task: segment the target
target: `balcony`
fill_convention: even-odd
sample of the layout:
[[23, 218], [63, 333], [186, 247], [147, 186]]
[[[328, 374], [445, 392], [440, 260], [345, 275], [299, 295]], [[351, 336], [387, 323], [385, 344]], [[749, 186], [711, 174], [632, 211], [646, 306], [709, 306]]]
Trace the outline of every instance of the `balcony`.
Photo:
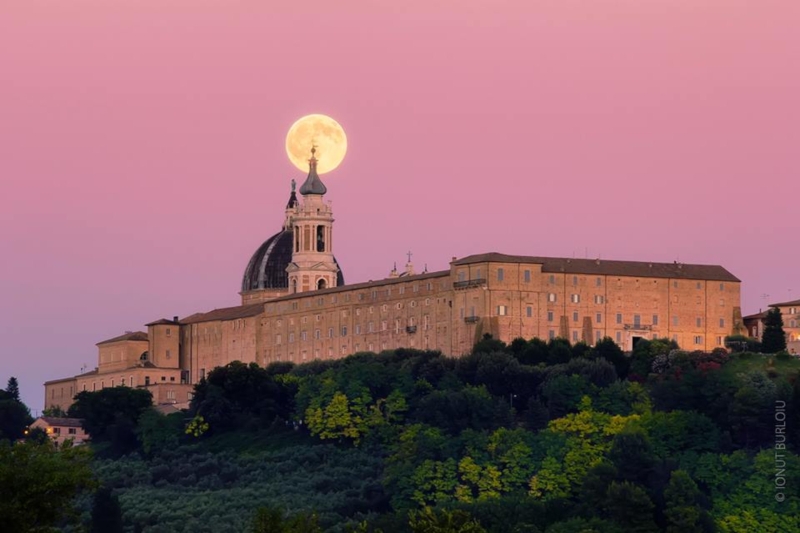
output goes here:
[[624, 327], [625, 330], [640, 331], [652, 331], [653, 326], [652, 325], [648, 325], [633, 323], [635, 324], [625, 324]]
[[476, 316], [467, 316], [465, 317], [464, 318], [464, 322], [468, 324], [473, 324], [477, 323], [480, 319], [480, 317]]
[[411, 326], [407, 326], [406, 328], [406, 332], [410, 334], [413, 334], [417, 332], [417, 326], [415, 325]]
[[476, 279], [470, 279], [472, 280], [453, 282], [453, 289], [465, 289], [484, 286], [486, 283], [486, 278], [478, 278]]

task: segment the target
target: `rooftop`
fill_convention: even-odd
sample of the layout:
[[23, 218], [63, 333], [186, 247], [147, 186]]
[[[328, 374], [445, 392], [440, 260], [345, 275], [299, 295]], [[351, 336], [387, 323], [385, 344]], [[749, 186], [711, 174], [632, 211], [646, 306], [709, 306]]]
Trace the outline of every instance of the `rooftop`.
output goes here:
[[83, 419], [73, 418], [49, 417], [42, 416], [38, 418], [51, 426], [70, 427], [82, 427]]
[[541, 264], [543, 272], [556, 273], [611, 275], [638, 277], [650, 277], [739, 282], [740, 280], [724, 268], [717, 265], [704, 265], [675, 263], [665, 263], [592, 259], [561, 258], [509, 255], [493, 252], [482, 254], [472, 255], [452, 262], [455, 266], [487, 262], [495, 262]]
[[123, 335], [102, 341], [97, 343], [98, 347], [100, 345], [113, 343], [117, 342], [128, 341], [148, 341], [148, 334], [144, 332], [138, 331], [136, 332], [127, 332]]
[[232, 320], [251, 317], [259, 314], [263, 311], [264, 303], [253, 304], [217, 309], [204, 313], [196, 313], [180, 320], [180, 324], [189, 324], [203, 322]]
[[796, 300], [786, 302], [770, 304], [770, 307], [777, 307], [796, 306], [800, 306], [800, 299]]

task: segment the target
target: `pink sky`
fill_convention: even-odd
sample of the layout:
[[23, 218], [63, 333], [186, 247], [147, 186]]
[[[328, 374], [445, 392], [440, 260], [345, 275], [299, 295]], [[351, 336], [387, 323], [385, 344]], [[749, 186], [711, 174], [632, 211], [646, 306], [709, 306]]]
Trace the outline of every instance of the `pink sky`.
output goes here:
[[351, 148], [341, 168], [324, 177], [336, 213], [336, 253], [349, 282], [381, 278], [412, 249], [417, 267], [446, 268], [451, 257], [490, 251], [536, 255], [594, 257], [721, 264], [743, 280], [743, 311], [752, 312], [770, 302], [800, 298], [797, 261], [800, 123], [800, 3], [796, 0], [594, 0], [306, 1], [249, 0], [3, 0], [0, 13], [0, 386], [11, 374], [19, 377], [25, 401], [40, 410], [44, 380], [68, 376], [96, 363], [95, 343], [155, 319], [237, 304], [242, 272], [252, 251], [281, 225], [290, 178], [302, 179], [284, 156], [284, 134], [295, 119], [312, 111], [329, 114], [345, 127]]

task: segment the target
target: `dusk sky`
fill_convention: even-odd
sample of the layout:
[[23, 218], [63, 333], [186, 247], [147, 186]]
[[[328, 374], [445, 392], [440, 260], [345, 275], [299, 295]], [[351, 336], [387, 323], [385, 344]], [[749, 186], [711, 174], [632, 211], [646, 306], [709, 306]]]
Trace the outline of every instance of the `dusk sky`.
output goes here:
[[383, 278], [411, 249], [416, 268], [446, 269], [451, 257], [493, 251], [518, 254], [721, 264], [742, 280], [744, 313], [754, 312], [768, 303], [800, 298], [800, 215], [800, 2], [796, 0], [424, 0], [420, 1], [132, 0], [1, 0], [0, 15], [0, 388], [11, 375], [19, 377], [24, 400], [34, 410], [42, 409], [45, 380], [69, 376], [97, 365], [96, 343], [157, 319], [239, 304], [241, 276], [252, 252], [281, 226], [291, 178], [304, 179], [285, 157], [284, 138], [294, 120], [310, 112], [331, 115], [346, 129], [350, 149], [341, 167], [323, 177], [335, 210], [335, 251], [348, 283]]

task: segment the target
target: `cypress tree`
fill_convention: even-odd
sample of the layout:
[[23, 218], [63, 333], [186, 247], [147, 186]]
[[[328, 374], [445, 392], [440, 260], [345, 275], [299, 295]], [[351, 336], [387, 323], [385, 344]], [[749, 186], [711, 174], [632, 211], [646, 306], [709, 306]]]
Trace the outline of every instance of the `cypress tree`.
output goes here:
[[762, 349], [764, 353], [775, 353], [781, 351], [786, 350], [786, 338], [783, 326], [783, 321], [781, 311], [777, 308], [771, 308], [767, 314], [765, 321], [765, 326], [762, 341]]

